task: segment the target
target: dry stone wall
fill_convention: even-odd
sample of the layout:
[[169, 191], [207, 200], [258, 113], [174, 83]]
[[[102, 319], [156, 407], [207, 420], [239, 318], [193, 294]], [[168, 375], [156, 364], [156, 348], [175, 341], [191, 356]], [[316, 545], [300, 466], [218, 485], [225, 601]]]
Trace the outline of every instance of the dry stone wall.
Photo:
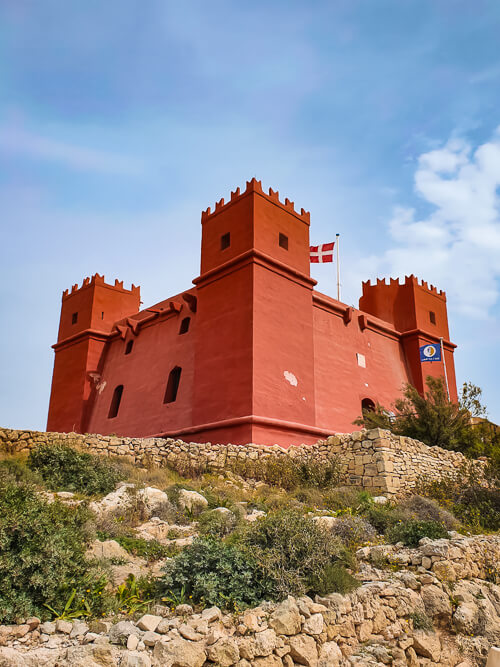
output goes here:
[[337, 457], [340, 463], [346, 485], [361, 486], [370, 491], [390, 495], [400, 495], [413, 491], [419, 479], [437, 480], [457, 475], [467, 460], [462, 454], [428, 446], [416, 440], [394, 435], [388, 431], [377, 429], [358, 431], [348, 434], [333, 435], [312, 445], [290, 446], [287, 450], [275, 445], [271, 446], [248, 444], [243, 445], [200, 443], [187, 443], [180, 440], [156, 438], [134, 438], [71, 433], [53, 433], [22, 430], [0, 429], [0, 450], [8, 452], [27, 452], [36, 446], [50, 442], [64, 442], [97, 454], [124, 457], [132, 463], [148, 463], [159, 466], [168, 465], [182, 472], [199, 471], [221, 472], [238, 466], [238, 472], [244, 475], [245, 462], [252, 462], [269, 457], [291, 457], [302, 460], [326, 460]]

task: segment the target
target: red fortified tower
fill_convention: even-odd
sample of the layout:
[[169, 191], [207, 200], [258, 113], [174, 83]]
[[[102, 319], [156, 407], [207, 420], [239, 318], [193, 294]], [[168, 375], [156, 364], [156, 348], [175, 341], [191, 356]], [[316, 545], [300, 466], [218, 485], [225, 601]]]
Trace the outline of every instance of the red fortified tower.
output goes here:
[[288, 199], [281, 203], [277, 192], [264, 192], [259, 181], [251, 180], [242, 194], [238, 188], [227, 203], [222, 200], [202, 214], [201, 272], [193, 282], [195, 287], [140, 312], [139, 288], [123, 289], [123, 284], [107, 285], [99, 274], [85, 281], [81, 288], [64, 293], [48, 422], [48, 430], [111, 433], [132, 436], [170, 436], [196, 441], [275, 444], [310, 443], [333, 432], [350, 431], [363, 406], [380, 403], [388, 408], [400, 394], [404, 382], [411, 382], [422, 392], [426, 375], [443, 375], [443, 363], [420, 363], [419, 345], [438, 342], [443, 337], [451, 398], [457, 400], [452, 344], [449, 340], [445, 294], [411, 276], [401, 285], [397, 280], [364, 283], [359, 311], [315, 291], [309, 270], [309, 214], [302, 209], [299, 214]]

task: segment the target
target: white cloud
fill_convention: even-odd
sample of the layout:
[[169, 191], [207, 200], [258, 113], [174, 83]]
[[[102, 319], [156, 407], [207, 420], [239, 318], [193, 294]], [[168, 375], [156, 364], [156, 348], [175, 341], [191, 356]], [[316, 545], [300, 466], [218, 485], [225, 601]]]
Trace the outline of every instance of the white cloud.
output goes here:
[[134, 174], [141, 171], [141, 166], [138, 161], [115, 153], [66, 142], [45, 136], [12, 126], [0, 127], [0, 152], [28, 157], [38, 160], [59, 163], [71, 169], [112, 174]]
[[432, 211], [420, 217], [414, 208], [400, 206], [394, 209], [393, 216], [389, 223], [389, 235], [394, 243], [379, 260], [377, 272], [386, 271], [395, 277], [413, 273], [445, 290], [459, 312], [469, 316], [486, 317], [499, 298], [500, 261], [500, 127], [491, 139], [474, 150], [468, 142], [453, 138], [442, 148], [420, 155], [414, 178], [415, 192]]

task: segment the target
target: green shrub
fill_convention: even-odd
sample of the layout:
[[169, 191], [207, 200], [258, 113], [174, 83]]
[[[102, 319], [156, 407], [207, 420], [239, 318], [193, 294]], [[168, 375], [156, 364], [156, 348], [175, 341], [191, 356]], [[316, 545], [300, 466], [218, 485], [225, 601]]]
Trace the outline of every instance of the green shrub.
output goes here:
[[50, 504], [38, 494], [32, 485], [15, 479], [4, 471], [0, 472], [0, 622], [15, 622], [15, 618], [35, 615], [44, 618], [51, 616], [44, 604], [58, 608], [64, 606], [74, 587], [80, 594], [89, 588], [89, 564], [85, 559], [85, 550], [91, 536], [88, 526], [90, 514], [83, 506], [70, 507], [56, 501]]
[[292, 490], [300, 486], [325, 489], [337, 486], [341, 478], [341, 470], [338, 458], [333, 457], [326, 461], [307, 460], [303, 461], [286, 456], [272, 457], [262, 459], [250, 460], [236, 460], [233, 466], [235, 472], [239, 473], [244, 477], [259, 480], [271, 485], [280, 487], [286, 490]]
[[237, 518], [233, 512], [222, 513], [214, 510], [202, 512], [198, 519], [198, 531], [200, 535], [210, 537], [221, 538], [226, 536], [235, 530], [238, 522]]
[[443, 524], [449, 530], [453, 530], [459, 528], [459, 521], [454, 517], [452, 513], [445, 509], [441, 508], [435, 500], [417, 495], [411, 495], [400, 503], [399, 507], [403, 515], [411, 519], [416, 519], [422, 521], [435, 521]]
[[308, 588], [307, 582], [332, 562], [341, 558], [343, 549], [339, 540], [320, 527], [311, 518], [293, 510], [281, 510], [260, 519], [246, 528], [238, 537], [238, 542], [247, 553], [252, 555], [262, 569], [265, 578], [271, 586], [275, 597], [280, 599], [289, 594], [294, 595], [303, 594]]
[[359, 490], [359, 488], [342, 486], [326, 490], [323, 494], [323, 502], [325, 507], [333, 511], [344, 510], [359, 507], [367, 493]]
[[108, 460], [73, 448], [65, 444], [58, 443], [42, 445], [31, 451], [28, 457], [27, 466], [39, 475], [52, 491], [68, 491], [77, 492], [87, 495], [110, 493], [122, 478], [122, 474], [117, 467]]
[[366, 520], [359, 516], [352, 516], [347, 514], [339, 517], [336, 522], [332, 525], [331, 533], [339, 538], [345, 546], [351, 549], [355, 549], [364, 543], [374, 540], [377, 535], [375, 528]]
[[327, 564], [318, 574], [313, 575], [308, 579], [308, 584], [310, 588], [309, 593], [312, 594], [326, 595], [333, 592], [339, 593], [343, 595], [347, 594], [356, 588], [360, 586], [360, 582], [350, 574], [343, 563], [339, 562]]
[[396, 524], [403, 519], [402, 512], [390, 502], [384, 505], [374, 504], [373, 503], [365, 506], [362, 510], [362, 516], [381, 534], [385, 534]]
[[419, 630], [423, 630], [428, 632], [432, 632], [434, 630], [434, 626], [432, 620], [426, 613], [422, 612], [413, 612], [408, 616], [413, 622], [414, 629]]
[[448, 533], [444, 525], [435, 521], [419, 521], [410, 519], [395, 525], [388, 531], [388, 540], [392, 543], [402, 542], [405, 546], [414, 547], [418, 546], [419, 540], [426, 536], [431, 539], [448, 538]]
[[236, 546], [226, 544], [210, 538], [199, 538], [166, 565], [160, 585], [160, 591], [170, 599], [185, 598], [206, 605], [214, 605], [225, 608], [234, 609], [249, 605], [255, 605], [265, 598], [269, 590], [257, 564], [248, 554], [244, 553]]
[[140, 538], [129, 536], [118, 536], [113, 538], [129, 553], [149, 561], [156, 561], [173, 555], [177, 552], [177, 548], [174, 546], [162, 544], [156, 540], [145, 540], [144, 538]]

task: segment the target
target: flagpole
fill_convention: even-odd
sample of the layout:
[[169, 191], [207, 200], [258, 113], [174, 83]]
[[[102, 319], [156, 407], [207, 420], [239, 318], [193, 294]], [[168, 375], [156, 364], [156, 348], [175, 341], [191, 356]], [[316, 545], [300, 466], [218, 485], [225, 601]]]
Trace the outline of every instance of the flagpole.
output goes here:
[[338, 232], [336, 235], [336, 255], [337, 263], [336, 261], [337, 283], [337, 299], [339, 302], [341, 297], [340, 282], [340, 272], [339, 249], [339, 241], [340, 235]]
[[443, 341], [443, 337], [440, 337], [441, 357], [442, 355], [443, 364], [445, 379], [446, 388], [448, 400], [449, 402], [450, 400], [449, 386], [448, 383], [447, 370], [445, 358], [444, 348]]

